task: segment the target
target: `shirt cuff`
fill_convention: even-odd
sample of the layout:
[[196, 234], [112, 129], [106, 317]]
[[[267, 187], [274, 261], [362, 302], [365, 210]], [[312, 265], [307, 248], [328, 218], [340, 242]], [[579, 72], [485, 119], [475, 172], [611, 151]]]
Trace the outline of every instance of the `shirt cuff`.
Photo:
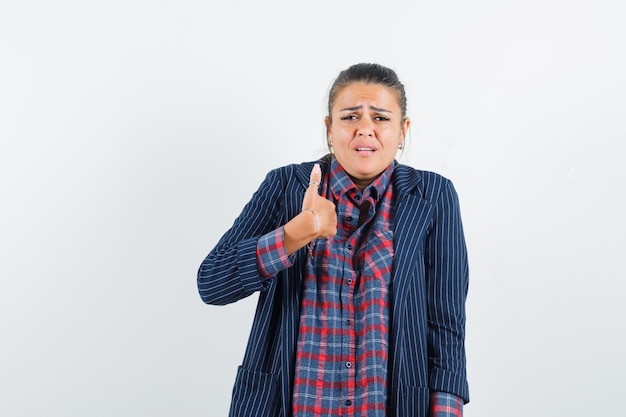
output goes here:
[[431, 414], [432, 417], [462, 417], [463, 413], [463, 401], [458, 397], [452, 394], [437, 391], [431, 392], [431, 400], [430, 404]]
[[288, 257], [284, 243], [284, 227], [281, 227], [263, 236], [258, 240], [256, 252], [257, 258], [257, 265], [260, 276], [264, 278], [269, 278], [275, 275], [279, 272], [292, 266], [295, 257], [295, 253]]

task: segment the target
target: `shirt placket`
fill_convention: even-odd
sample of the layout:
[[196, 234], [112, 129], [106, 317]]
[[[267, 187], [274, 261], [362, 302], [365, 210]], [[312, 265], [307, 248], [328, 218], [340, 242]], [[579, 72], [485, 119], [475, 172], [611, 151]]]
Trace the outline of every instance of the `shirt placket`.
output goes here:
[[358, 220], [358, 208], [353, 204], [348, 201], [347, 206], [349, 209], [345, 221], [349, 224], [343, 250], [344, 254], [342, 281], [340, 292], [342, 321], [343, 328], [342, 335], [342, 353], [344, 372], [345, 378], [342, 378], [342, 394], [341, 396], [343, 415], [350, 416], [354, 415], [355, 405], [356, 377], [356, 346], [355, 313], [354, 297], [355, 287], [359, 278], [354, 266], [355, 254], [357, 249], [358, 235], [355, 231]]

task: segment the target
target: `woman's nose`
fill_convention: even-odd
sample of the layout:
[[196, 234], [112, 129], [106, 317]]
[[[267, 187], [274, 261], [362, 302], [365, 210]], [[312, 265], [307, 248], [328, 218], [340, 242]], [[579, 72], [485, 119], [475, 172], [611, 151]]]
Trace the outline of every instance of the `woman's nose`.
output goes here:
[[365, 117], [361, 119], [357, 129], [357, 134], [360, 136], [372, 136], [373, 134], [373, 124], [372, 122], [369, 118]]

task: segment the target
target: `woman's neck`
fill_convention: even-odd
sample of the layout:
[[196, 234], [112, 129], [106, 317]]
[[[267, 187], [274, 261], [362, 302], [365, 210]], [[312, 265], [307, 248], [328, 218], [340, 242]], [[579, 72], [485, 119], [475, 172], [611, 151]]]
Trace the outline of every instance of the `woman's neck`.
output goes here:
[[359, 190], [362, 194], [364, 192], [365, 188], [367, 188], [378, 176], [375, 177], [371, 179], [358, 179], [352, 176], [350, 176], [350, 177], [355, 185]]

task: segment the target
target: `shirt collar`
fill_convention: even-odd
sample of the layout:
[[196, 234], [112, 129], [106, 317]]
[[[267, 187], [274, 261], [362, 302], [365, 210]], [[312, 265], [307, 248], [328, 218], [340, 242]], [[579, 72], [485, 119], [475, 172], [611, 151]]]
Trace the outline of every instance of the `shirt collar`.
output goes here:
[[329, 185], [330, 190], [335, 199], [339, 199], [340, 196], [347, 193], [348, 197], [358, 200], [364, 201], [371, 198], [376, 202], [381, 197], [389, 184], [391, 180], [392, 174], [396, 164], [395, 160], [365, 189], [362, 196], [360, 192], [352, 180], [335, 158], [333, 157], [331, 161]]

